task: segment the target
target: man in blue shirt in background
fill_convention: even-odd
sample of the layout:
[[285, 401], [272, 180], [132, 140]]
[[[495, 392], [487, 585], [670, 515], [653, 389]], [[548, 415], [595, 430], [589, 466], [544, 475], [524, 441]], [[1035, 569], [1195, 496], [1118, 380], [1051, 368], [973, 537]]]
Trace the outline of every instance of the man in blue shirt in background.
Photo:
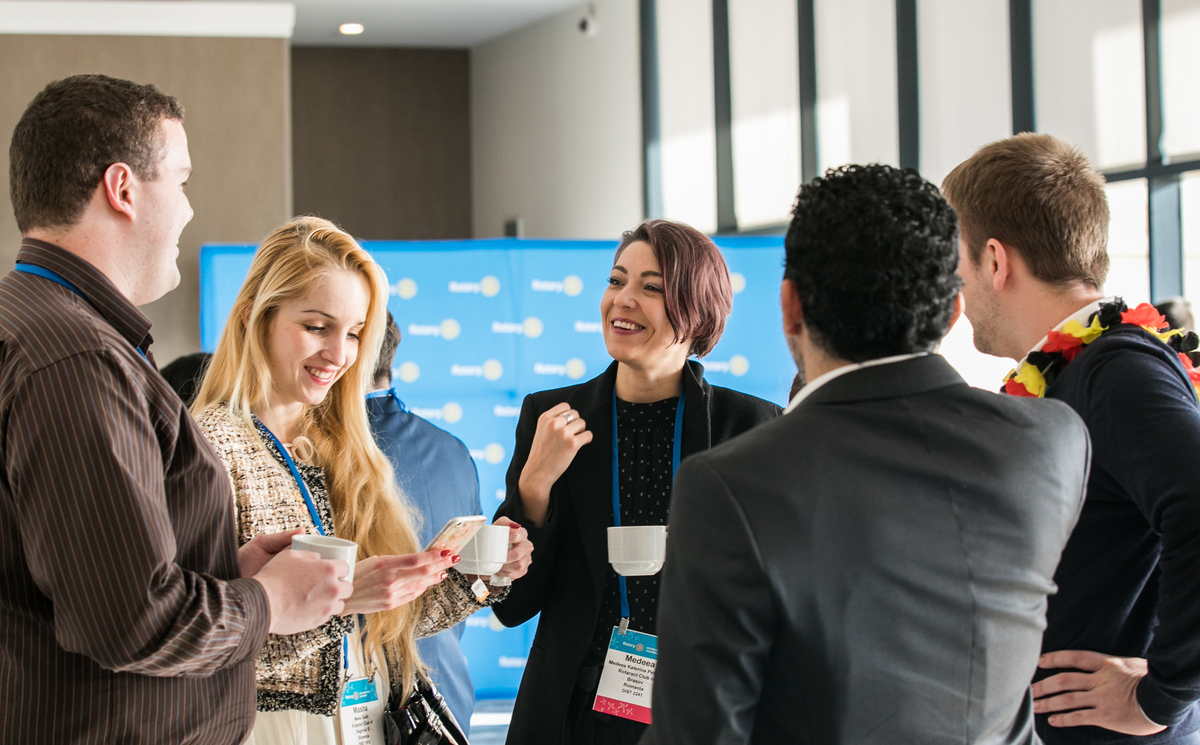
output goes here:
[[[391, 365], [400, 340], [400, 331], [389, 312], [387, 329], [375, 372], [375, 390], [367, 395], [369, 421], [376, 442], [392, 463], [399, 486], [423, 517], [419, 532], [422, 545], [426, 545], [443, 525], [453, 517], [482, 514], [477, 471], [466, 446], [457, 438], [408, 411], [391, 386]], [[434, 681], [463, 730], [468, 735], [475, 700], [474, 689], [460, 645], [465, 624], [461, 623], [448, 630], [417, 641], [419, 651]]]

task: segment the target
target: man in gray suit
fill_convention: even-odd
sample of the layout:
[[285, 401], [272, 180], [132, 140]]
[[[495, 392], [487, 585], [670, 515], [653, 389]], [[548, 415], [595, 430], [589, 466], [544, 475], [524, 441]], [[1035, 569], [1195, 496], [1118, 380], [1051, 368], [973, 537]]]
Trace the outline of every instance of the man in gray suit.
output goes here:
[[787, 236], [782, 301], [786, 340], [811, 380], [779, 418], [685, 462], [678, 471], [660, 603], [658, 666], [653, 688], [653, 724], [642, 745], [713, 743], [1036, 743], [1030, 692], [1055, 568], [1081, 508], [1090, 455], [1087, 431], [1069, 407], [1054, 402], [1008, 398], [969, 387], [934, 349], [960, 313], [957, 218], [936, 188], [911, 171], [876, 165], [843, 167], [801, 188]]

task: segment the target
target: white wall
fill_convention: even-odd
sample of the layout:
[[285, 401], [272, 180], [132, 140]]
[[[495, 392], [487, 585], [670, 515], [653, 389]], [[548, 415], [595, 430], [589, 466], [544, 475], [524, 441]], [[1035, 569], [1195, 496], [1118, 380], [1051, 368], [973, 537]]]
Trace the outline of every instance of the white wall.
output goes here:
[[815, 7], [818, 89], [818, 142], [820, 171], [850, 162], [899, 164], [895, 10], [894, 0], [816, 0]]
[[502, 235], [505, 220], [521, 217], [526, 237], [615, 238], [642, 218], [642, 177], [639, 43], [637, 4], [629, 0], [595, 0], [600, 34], [588, 38], [577, 30], [587, 4], [471, 49], [471, 128], [473, 184], [473, 231], [476, 238]]
[[1142, 164], [1145, 160], [1145, 85], [1140, 0], [1034, 0], [1033, 9], [1036, 118], [1038, 130], [1060, 136], [1079, 145], [1099, 169]]
[[659, 87], [662, 135], [663, 201], [664, 217], [685, 222], [704, 232], [714, 232], [717, 226], [716, 197], [716, 158], [712, 7], [711, 0], [657, 0]]
[[1012, 134], [1010, 66], [1008, 23], [1008, 0], [920, 0], [918, 6], [921, 174], [937, 185], [955, 166], [969, 157], [982, 145]]
[[1200, 18], [1200, 0], [1162, 0], [1162, 35], [1161, 44], [1163, 83], [1164, 149], [1168, 155], [1189, 155], [1200, 154], [1200, 90], [1197, 85], [1196, 75], [1200, 68]]
[[799, 65], [797, 29], [797, 3], [793, 0], [729, 0], [735, 212], [742, 229], [787, 222], [800, 182]]

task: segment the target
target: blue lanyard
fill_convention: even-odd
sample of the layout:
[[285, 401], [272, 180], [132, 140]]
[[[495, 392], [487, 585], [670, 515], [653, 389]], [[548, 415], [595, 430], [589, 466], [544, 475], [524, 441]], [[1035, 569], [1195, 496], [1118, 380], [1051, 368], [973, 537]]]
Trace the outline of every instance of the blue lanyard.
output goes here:
[[403, 402], [399, 397], [394, 386], [392, 388], [385, 390], [374, 391], [366, 394], [366, 399], [369, 400], [390, 397], [394, 399], [401, 410], [406, 412], [407, 410]]
[[269, 435], [284, 459], [300, 491], [319, 534], [323, 536], [326, 534], [323, 528], [323, 523], [307, 488], [292, 458], [287, 450], [273, 433], [264, 424], [263, 428]]
[[[612, 503], [614, 527], [620, 527], [620, 501], [618, 433], [617, 399], [614, 385], [612, 400]], [[672, 481], [680, 463], [683, 415], [685, 407], [685, 391], [681, 390], [678, 401], [674, 428], [672, 458]], [[626, 628], [630, 617], [626, 580], [624, 576], [618, 575], [621, 605], [622, 631]]]
[[[364, 652], [364, 677], [366, 672], [366, 662], [365, 647], [367, 636], [367, 631], [365, 627], [365, 615], [361, 614], [357, 614], [357, 627], [362, 629], [361, 638], [361, 648]], [[348, 657], [348, 641], [349, 633], [343, 636], [343, 662], [345, 673], [345, 677], [349, 679], [349, 671], [350, 667]]]
[[[16, 271], [44, 278], [65, 287], [90, 304], [92, 304], [90, 300], [76, 287], [71, 283], [60, 275], [52, 270], [36, 265], [24, 263], [18, 263], [15, 267]], [[145, 359], [149, 361], [144, 350], [139, 347], [135, 347], [136, 351]]]

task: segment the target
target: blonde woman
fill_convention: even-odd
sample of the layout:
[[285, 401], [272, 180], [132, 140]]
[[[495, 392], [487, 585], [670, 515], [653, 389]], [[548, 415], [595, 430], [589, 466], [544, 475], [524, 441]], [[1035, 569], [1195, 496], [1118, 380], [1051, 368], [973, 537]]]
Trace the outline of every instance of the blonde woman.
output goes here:
[[[309, 633], [270, 637], [258, 660], [258, 719], [249, 743], [334, 743], [342, 682], [355, 678], [373, 678], [382, 700], [390, 693], [407, 698], [422, 667], [414, 639], [449, 628], [471, 613], [504, 597], [508, 588], [493, 587], [482, 602], [471, 588], [474, 582], [450, 567], [459, 558], [444, 552], [420, 553], [410, 518], [388, 462], [371, 437], [363, 402], [385, 327], [387, 284], [382, 270], [354, 240], [328, 221], [302, 216], [273, 231], [258, 250], [192, 409], [197, 421], [227, 467], [233, 483], [240, 540], [244, 543], [259, 534], [291, 530], [323, 533], [357, 542], [360, 550], [352, 595], [346, 602], [344, 615]], [[498, 574], [512, 578], [524, 575], [532, 548], [523, 531], [513, 529], [509, 564]]]

